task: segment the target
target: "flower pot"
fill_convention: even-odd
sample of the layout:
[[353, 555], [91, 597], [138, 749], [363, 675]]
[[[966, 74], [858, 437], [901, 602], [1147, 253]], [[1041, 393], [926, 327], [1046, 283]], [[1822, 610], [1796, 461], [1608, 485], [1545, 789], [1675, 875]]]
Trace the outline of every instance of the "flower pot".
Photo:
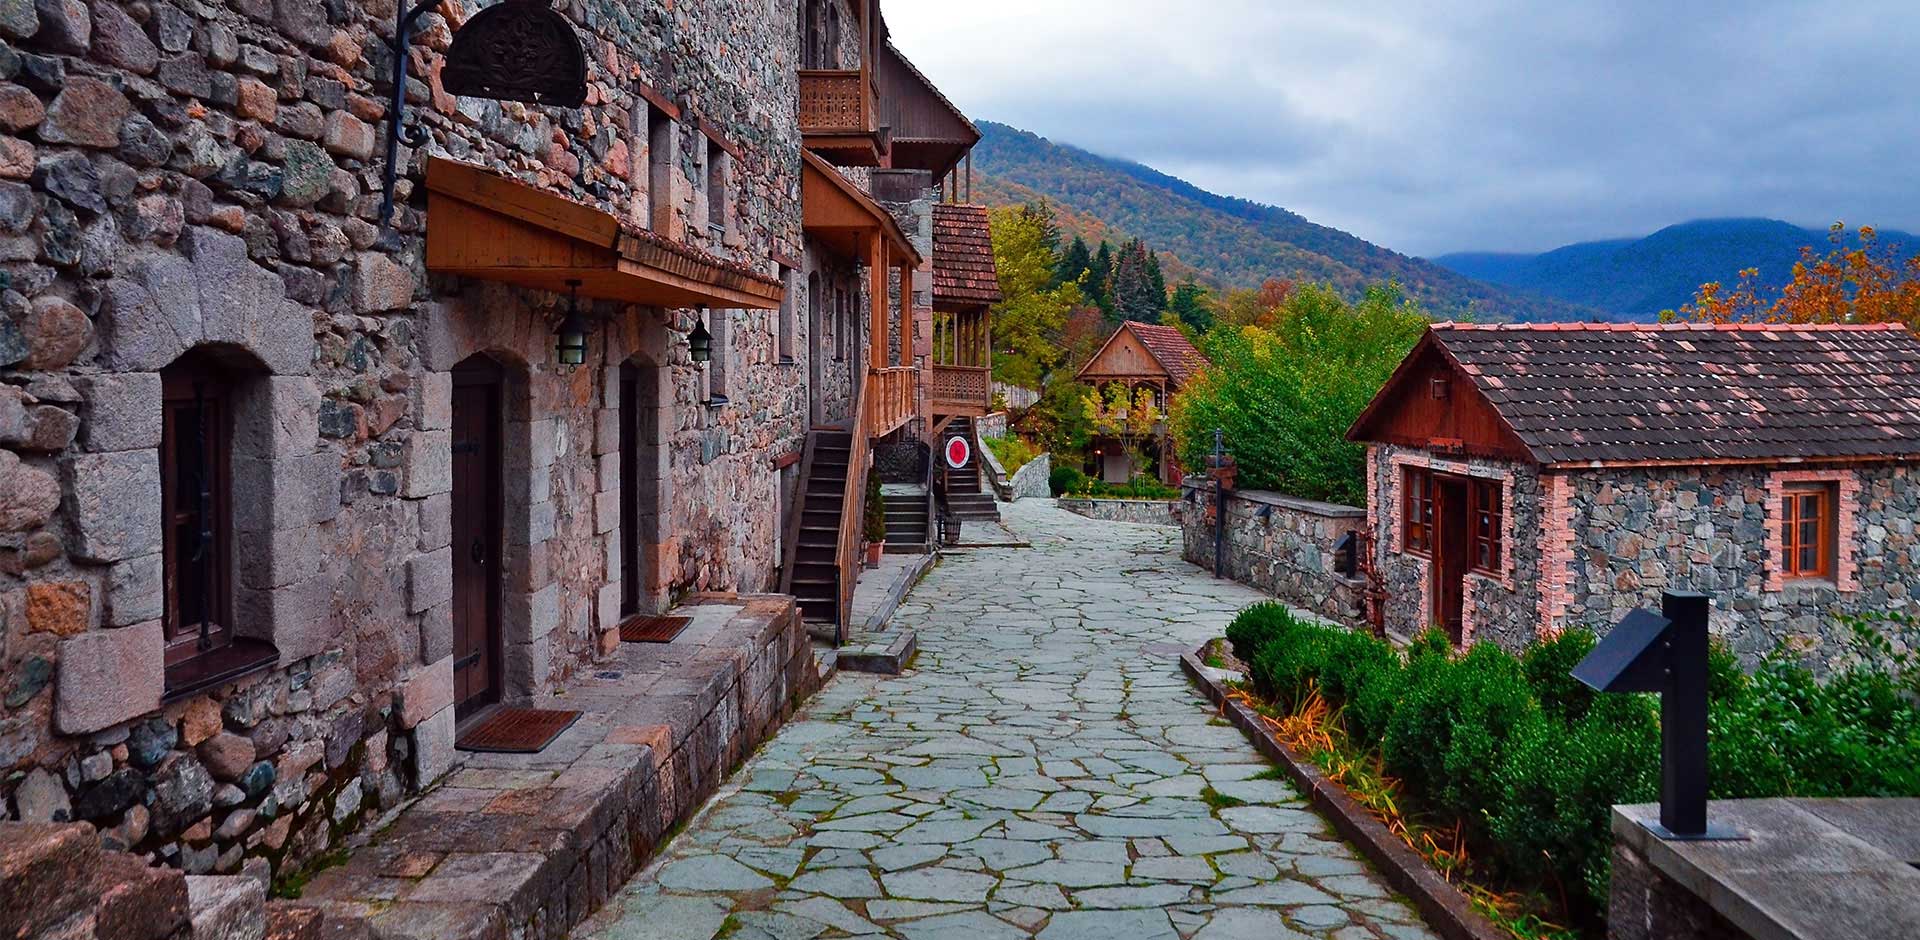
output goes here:
[[877, 568], [884, 550], [884, 541], [868, 543], [866, 550], [866, 567], [870, 569]]

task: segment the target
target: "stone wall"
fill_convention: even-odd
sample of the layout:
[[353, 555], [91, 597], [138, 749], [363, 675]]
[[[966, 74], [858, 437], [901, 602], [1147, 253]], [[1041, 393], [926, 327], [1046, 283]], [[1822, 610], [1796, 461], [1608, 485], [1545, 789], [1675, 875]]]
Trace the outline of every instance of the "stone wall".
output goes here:
[[[1367, 513], [1359, 508], [1296, 498], [1266, 491], [1240, 490], [1228, 493], [1225, 568], [1227, 576], [1267, 592], [1289, 604], [1335, 621], [1357, 625], [1362, 617], [1364, 582], [1339, 575], [1334, 568], [1337, 544], [1347, 533], [1364, 529]], [[1182, 489], [1193, 496], [1193, 502], [1180, 501], [1180, 522], [1183, 528], [1183, 558], [1211, 571], [1216, 557], [1215, 528], [1209, 521], [1207, 507], [1213, 496], [1211, 486], [1196, 475]]]
[[1001, 411], [988, 414], [975, 420], [979, 438], [1001, 438], [1007, 436], [1008, 430], [1008, 416], [1006, 412]]
[[[500, 363], [505, 379], [504, 698], [520, 702], [587, 667], [615, 634], [622, 553], [643, 556], [649, 610], [695, 590], [764, 590], [774, 575], [776, 457], [799, 448], [807, 416], [805, 365], [778, 356], [774, 311], [711, 311], [730, 320], [725, 403], [684, 346], [695, 314], [598, 303], [587, 368], [555, 365], [552, 333], [562, 298], [424, 271], [421, 154], [404, 151], [396, 239], [376, 231], [392, 4], [227, 3], [6, 2], [0, 26], [0, 414], [0, 795], [19, 819], [85, 818], [112, 844], [194, 872], [236, 870], [247, 856], [268, 858], [284, 876], [452, 764], [451, 368], [478, 354]], [[430, 137], [422, 151], [480, 164], [772, 275], [772, 257], [803, 257], [803, 273], [839, 265], [814, 253], [800, 232], [795, 7], [737, 0], [684, 4], [588, 0], [565, 8], [587, 38], [589, 103], [572, 111], [448, 96], [437, 75], [452, 29], [436, 12], [421, 20], [409, 115]], [[159, 371], [190, 350], [210, 349], [236, 369], [233, 481], [236, 630], [279, 649], [271, 668], [163, 703]], [[644, 375], [642, 532], [620, 544], [617, 369], [630, 360]], [[651, 193], [639, 82], [680, 105], [667, 190]], [[710, 230], [705, 180], [708, 129], [735, 147], [724, 226]]]
[[1045, 498], [1051, 496], [1049, 480], [1052, 462], [1050, 454], [1041, 454], [1031, 460], [1016, 471], [1008, 482], [1008, 487], [1012, 501], [1024, 498]]
[[[1822, 673], [1847, 661], [1849, 630], [1834, 618], [1847, 612], [1912, 611], [1912, 597], [1920, 581], [1920, 542], [1914, 531], [1920, 516], [1920, 480], [1906, 467], [1882, 465], [1836, 470], [1760, 466], [1738, 467], [1575, 471], [1556, 484], [1567, 525], [1557, 533], [1571, 548], [1572, 564], [1549, 570], [1566, 588], [1549, 613], [1554, 627], [1585, 626], [1604, 630], [1633, 606], [1657, 606], [1662, 589], [1698, 590], [1712, 596], [1711, 628], [1749, 665], [1784, 643]], [[1787, 483], [1817, 479], [1838, 487], [1838, 571], [1833, 579], [1788, 581], [1779, 578], [1781, 495]]]
[[1066, 497], [1058, 499], [1059, 508], [1102, 521], [1171, 526], [1180, 524], [1176, 509], [1178, 501]]

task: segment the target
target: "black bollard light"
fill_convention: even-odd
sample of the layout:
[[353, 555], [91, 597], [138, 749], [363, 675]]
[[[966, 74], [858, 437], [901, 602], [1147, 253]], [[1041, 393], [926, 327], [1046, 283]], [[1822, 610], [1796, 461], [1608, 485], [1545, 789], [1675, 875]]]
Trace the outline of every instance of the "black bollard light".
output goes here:
[[1661, 614], [1640, 608], [1629, 612], [1571, 672], [1572, 677], [1599, 692], [1655, 692], [1661, 696], [1661, 794], [1659, 823], [1648, 828], [1662, 839], [1684, 841], [1743, 839], [1730, 828], [1713, 824], [1707, 820], [1708, 774], [1708, 598], [1702, 593], [1663, 591]]

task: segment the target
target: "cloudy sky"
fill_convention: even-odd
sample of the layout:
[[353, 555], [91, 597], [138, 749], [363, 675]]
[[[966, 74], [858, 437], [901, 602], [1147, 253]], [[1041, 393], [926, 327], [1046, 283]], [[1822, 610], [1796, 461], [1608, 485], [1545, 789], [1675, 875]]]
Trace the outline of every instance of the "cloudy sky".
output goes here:
[[1466, 249], [1542, 250], [1573, 241], [1642, 234], [1688, 218], [1765, 215], [1819, 228], [1835, 220], [1920, 231], [1920, 3], [1910, 0], [1795, 2], [1692, 0], [936, 0], [886, 0], [894, 41], [967, 112], [1101, 153], [1140, 161], [1213, 190], [1276, 204], [1400, 251], [1423, 256]]

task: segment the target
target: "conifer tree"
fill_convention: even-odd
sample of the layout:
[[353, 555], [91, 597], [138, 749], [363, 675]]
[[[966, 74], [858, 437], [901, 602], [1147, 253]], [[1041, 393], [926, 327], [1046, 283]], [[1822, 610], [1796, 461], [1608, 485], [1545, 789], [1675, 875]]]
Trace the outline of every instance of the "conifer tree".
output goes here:
[[1112, 246], [1103, 239], [1089, 267], [1087, 280], [1083, 290], [1087, 295], [1110, 319], [1113, 315], [1113, 305], [1110, 283], [1114, 258]]
[[1167, 284], [1156, 252], [1149, 248], [1146, 253], [1148, 276], [1162, 309], [1166, 303], [1167, 293]]
[[1122, 246], [1115, 259], [1110, 282], [1110, 293], [1113, 309], [1110, 315], [1113, 319], [1157, 323], [1166, 299], [1164, 292], [1156, 293], [1149, 266], [1149, 253], [1140, 239], [1133, 239]]
[[1086, 273], [1093, 263], [1091, 251], [1083, 237], [1076, 236], [1062, 255], [1054, 277], [1054, 286], [1076, 280], [1081, 274]]
[[1214, 318], [1211, 300], [1208, 291], [1189, 276], [1175, 288], [1169, 301], [1169, 312], [1196, 334], [1205, 334], [1212, 327]]

